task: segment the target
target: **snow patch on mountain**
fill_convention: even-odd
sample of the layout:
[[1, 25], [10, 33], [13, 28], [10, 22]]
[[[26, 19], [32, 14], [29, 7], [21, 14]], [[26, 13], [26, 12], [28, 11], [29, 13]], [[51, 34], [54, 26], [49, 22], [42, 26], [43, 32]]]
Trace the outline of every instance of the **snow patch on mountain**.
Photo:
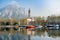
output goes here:
[[12, 18], [19, 19], [27, 17], [27, 14], [25, 12], [25, 8], [20, 7], [20, 5], [14, 1], [13, 2], [1, 9], [0, 10], [0, 18]]

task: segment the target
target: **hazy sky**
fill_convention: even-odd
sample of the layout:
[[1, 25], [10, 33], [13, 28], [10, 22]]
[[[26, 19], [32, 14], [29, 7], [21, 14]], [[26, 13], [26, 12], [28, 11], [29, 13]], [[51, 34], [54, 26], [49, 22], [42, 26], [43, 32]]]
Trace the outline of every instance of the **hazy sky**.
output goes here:
[[60, 0], [0, 0], [0, 8], [1, 8], [7, 5], [13, 1], [16, 1], [20, 6], [26, 8], [24, 9], [29, 9], [30, 7], [31, 11], [31, 15], [34, 16], [46, 16], [54, 14], [56, 15], [60, 15]]

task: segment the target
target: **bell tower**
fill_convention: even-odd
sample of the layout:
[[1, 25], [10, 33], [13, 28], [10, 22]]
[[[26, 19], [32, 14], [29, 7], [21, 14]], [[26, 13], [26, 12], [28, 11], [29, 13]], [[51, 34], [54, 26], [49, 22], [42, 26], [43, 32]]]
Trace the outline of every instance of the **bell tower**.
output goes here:
[[28, 18], [30, 18], [30, 12], [31, 12], [29, 8], [28, 13]]

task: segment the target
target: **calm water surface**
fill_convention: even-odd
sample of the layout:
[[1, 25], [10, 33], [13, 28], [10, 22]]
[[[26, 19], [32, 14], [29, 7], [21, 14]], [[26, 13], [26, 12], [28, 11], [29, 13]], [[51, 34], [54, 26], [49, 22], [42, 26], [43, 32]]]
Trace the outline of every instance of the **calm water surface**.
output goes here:
[[1, 31], [0, 32], [0, 40], [60, 40], [60, 30], [48, 30], [40, 29], [32, 31], [31, 31], [28, 29], [23, 29], [19, 31], [14, 32], [16, 31], [13, 32], [13, 31], [6, 32], [5, 30], [5, 32]]

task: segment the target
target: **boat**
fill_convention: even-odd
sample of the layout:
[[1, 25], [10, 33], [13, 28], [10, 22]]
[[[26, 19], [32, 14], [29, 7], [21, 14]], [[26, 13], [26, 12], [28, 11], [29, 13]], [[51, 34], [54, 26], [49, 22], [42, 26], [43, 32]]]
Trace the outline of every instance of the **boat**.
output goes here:
[[30, 25], [26, 27], [26, 29], [33, 30], [36, 28], [34, 27], [36, 26]]
[[48, 29], [59, 29], [59, 25], [49, 25], [44, 28]]

